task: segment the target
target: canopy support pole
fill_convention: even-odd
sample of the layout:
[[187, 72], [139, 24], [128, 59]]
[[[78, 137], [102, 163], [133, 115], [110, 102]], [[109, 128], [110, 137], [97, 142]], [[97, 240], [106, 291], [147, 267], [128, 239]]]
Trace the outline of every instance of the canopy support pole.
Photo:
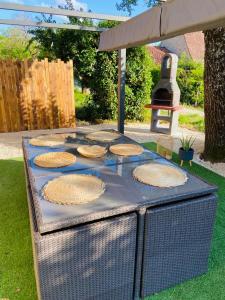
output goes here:
[[119, 50], [118, 51], [118, 131], [123, 134], [124, 132], [125, 109], [125, 93], [126, 73], [126, 49], [121, 49]]

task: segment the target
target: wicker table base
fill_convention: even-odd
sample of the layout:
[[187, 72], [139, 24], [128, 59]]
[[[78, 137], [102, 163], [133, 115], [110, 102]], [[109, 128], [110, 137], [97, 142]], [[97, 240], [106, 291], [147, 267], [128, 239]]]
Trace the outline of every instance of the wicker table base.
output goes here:
[[[105, 193], [97, 200], [87, 204], [66, 206], [45, 201], [42, 196], [41, 187], [52, 178], [59, 176], [55, 173], [37, 173], [26, 153], [26, 146], [24, 149], [29, 211], [33, 244], [34, 258], [39, 300], [138, 300], [202, 274], [207, 271], [207, 267], [216, 210], [216, 188], [189, 174], [187, 182], [179, 187], [162, 189], [144, 184], [134, 179], [132, 173], [135, 168], [141, 164], [145, 164], [146, 160], [131, 163], [117, 164], [107, 168], [99, 167], [70, 171], [71, 174], [92, 174], [103, 178], [106, 185]], [[156, 159], [160, 164], [171, 164], [163, 159]]]

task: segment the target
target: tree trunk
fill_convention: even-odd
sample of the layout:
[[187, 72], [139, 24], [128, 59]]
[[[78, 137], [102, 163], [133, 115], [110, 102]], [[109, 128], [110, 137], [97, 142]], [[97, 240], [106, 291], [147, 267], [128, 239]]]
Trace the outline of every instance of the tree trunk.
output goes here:
[[219, 28], [205, 31], [205, 73], [204, 77], [205, 91], [205, 149], [203, 154], [203, 158], [212, 162], [220, 162], [225, 161], [225, 28]]

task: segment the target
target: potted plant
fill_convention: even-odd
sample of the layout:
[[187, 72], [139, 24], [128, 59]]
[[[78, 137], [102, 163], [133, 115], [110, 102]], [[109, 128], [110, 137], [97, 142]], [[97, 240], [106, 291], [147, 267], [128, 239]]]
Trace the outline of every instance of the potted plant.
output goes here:
[[192, 165], [191, 161], [192, 163], [194, 153], [194, 149], [192, 147], [195, 141], [195, 137], [194, 139], [191, 135], [191, 137], [183, 137], [180, 139], [181, 145], [180, 149], [179, 150], [179, 157], [181, 160], [181, 166], [182, 166], [184, 161], [189, 161], [190, 163], [190, 165]]

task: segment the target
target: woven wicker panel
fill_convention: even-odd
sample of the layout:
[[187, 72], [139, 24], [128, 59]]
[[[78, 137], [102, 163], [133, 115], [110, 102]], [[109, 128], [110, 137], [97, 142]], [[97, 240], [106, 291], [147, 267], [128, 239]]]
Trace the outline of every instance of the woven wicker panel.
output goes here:
[[91, 133], [87, 135], [86, 134], [86, 138], [91, 140], [103, 142], [111, 142], [121, 137], [121, 135], [120, 134], [115, 132], [102, 131], [98, 131], [96, 132]]
[[98, 158], [103, 156], [107, 153], [107, 149], [104, 147], [96, 145], [91, 146], [85, 145], [77, 148], [77, 150], [82, 156], [90, 158]]
[[116, 217], [99, 222], [95, 222], [91, 224], [79, 226], [42, 236], [38, 235], [36, 242], [37, 256], [39, 271], [41, 290], [41, 300], [129, 300], [133, 299], [134, 276], [136, 247], [137, 225], [137, 216], [133, 214], [125, 216]]
[[200, 275], [207, 271], [210, 248], [213, 230], [213, 226], [216, 210], [216, 202], [214, 197], [206, 197], [198, 199], [196, 198], [183, 203], [153, 208], [147, 211], [145, 222], [145, 238], [143, 256], [142, 291], [141, 293], [142, 299], [170, 287], [178, 284], [184, 281]]
[[69, 205], [74, 205], [87, 203], [95, 200], [99, 198], [103, 194], [105, 189], [105, 185], [103, 181], [95, 176], [90, 175], [76, 174], [61, 176], [47, 183], [47, 184], [44, 188], [43, 192], [44, 196], [48, 201], [53, 202], [58, 204]]
[[74, 133], [72, 134], [57, 134], [45, 135], [39, 136], [35, 138], [32, 138], [29, 142], [31, 145], [36, 146], [49, 147], [53, 147], [59, 145], [63, 145], [68, 137], [72, 137], [75, 138], [76, 136], [76, 134]]
[[134, 178], [141, 182], [145, 184], [154, 186], [159, 187], [173, 187], [183, 185], [187, 181], [187, 177], [186, 174], [176, 168], [175, 168], [171, 166], [153, 163], [149, 164], [147, 164], [139, 166], [138, 167], [134, 169], [133, 174]]
[[143, 154], [144, 150], [141, 146], [133, 144], [118, 144], [110, 147], [109, 150], [114, 154], [122, 156], [131, 156]]
[[43, 154], [42, 154], [35, 157], [34, 162], [37, 166], [45, 168], [56, 168], [68, 166], [74, 164], [76, 161], [76, 156], [73, 155], [73, 154], [66, 152], [51, 152]]

